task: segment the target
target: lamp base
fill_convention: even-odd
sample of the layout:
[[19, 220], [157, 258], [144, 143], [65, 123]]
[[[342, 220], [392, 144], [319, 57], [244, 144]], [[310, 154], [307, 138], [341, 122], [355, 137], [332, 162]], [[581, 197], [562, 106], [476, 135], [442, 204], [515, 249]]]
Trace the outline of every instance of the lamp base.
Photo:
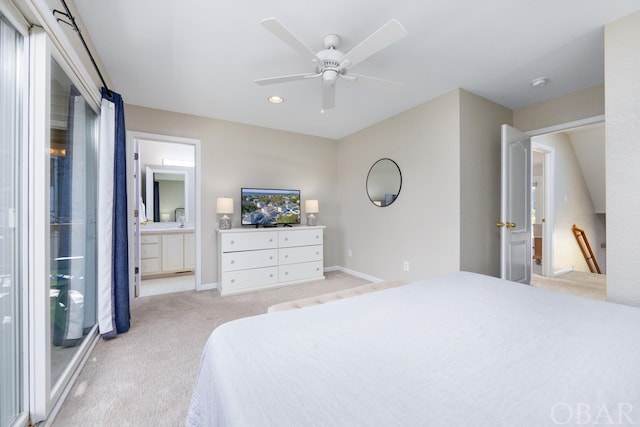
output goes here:
[[315, 216], [316, 215], [310, 214], [307, 217], [307, 225], [310, 226], [316, 226], [317, 224], [317, 220]]
[[222, 230], [228, 230], [232, 228], [231, 225], [231, 219], [225, 215], [225, 216], [222, 217], [219, 222], [219, 229]]

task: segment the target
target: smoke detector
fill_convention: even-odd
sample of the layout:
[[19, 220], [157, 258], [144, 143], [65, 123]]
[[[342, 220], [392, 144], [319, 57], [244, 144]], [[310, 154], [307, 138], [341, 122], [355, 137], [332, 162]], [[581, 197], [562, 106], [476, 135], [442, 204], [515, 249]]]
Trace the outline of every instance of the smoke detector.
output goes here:
[[530, 83], [531, 87], [535, 88], [539, 88], [544, 86], [547, 84], [548, 80], [547, 78], [543, 77], [533, 79]]

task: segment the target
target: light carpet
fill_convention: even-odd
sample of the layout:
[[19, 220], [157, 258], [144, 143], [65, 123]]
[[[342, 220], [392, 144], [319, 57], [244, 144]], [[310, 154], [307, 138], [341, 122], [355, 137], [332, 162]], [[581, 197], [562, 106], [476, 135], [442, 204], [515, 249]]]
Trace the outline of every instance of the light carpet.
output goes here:
[[606, 275], [586, 272], [573, 271], [556, 277], [546, 277], [533, 274], [531, 280], [531, 285], [538, 287], [604, 301], [607, 299], [606, 280]]
[[185, 292], [138, 298], [131, 303], [131, 330], [110, 341], [99, 340], [52, 424], [57, 427], [76, 426], [183, 426], [185, 420], [203, 348], [210, 333], [219, 325], [239, 318], [266, 313], [268, 307], [284, 302], [363, 285], [368, 281], [340, 272], [327, 272], [324, 280], [232, 296], [220, 297], [217, 291]]

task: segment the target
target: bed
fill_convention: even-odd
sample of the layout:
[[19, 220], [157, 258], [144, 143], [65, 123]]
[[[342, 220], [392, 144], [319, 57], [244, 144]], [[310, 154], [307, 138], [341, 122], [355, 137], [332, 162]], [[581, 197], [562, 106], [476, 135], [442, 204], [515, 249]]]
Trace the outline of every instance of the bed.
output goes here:
[[223, 324], [214, 330], [205, 347], [187, 418], [188, 426], [325, 426], [329, 425], [530, 426], [603, 423], [640, 424], [640, 309], [553, 292], [477, 274], [461, 272], [316, 306], [250, 317]]

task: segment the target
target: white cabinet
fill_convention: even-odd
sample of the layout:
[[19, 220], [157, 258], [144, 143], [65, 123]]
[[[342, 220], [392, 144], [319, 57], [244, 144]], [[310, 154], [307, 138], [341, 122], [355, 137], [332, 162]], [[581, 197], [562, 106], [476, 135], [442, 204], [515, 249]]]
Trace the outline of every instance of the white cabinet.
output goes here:
[[195, 234], [191, 232], [161, 231], [150, 233], [146, 232], [141, 234], [140, 245], [140, 260], [141, 274], [142, 278], [157, 277], [172, 275], [178, 273], [187, 273], [195, 270]]
[[196, 260], [196, 250], [195, 233], [183, 234], [184, 242], [183, 246], [184, 252], [184, 269], [191, 270], [195, 270]]
[[174, 272], [184, 270], [184, 238], [182, 234], [162, 234], [162, 268], [163, 272]]
[[160, 265], [159, 261], [160, 251], [159, 235], [141, 235], [140, 246], [140, 261], [141, 273], [143, 276], [151, 274], [158, 274], [160, 271]]
[[324, 279], [323, 270], [323, 226], [306, 227], [301, 226], [285, 229], [244, 229], [218, 230], [218, 282], [221, 295], [227, 295], [313, 280]]

